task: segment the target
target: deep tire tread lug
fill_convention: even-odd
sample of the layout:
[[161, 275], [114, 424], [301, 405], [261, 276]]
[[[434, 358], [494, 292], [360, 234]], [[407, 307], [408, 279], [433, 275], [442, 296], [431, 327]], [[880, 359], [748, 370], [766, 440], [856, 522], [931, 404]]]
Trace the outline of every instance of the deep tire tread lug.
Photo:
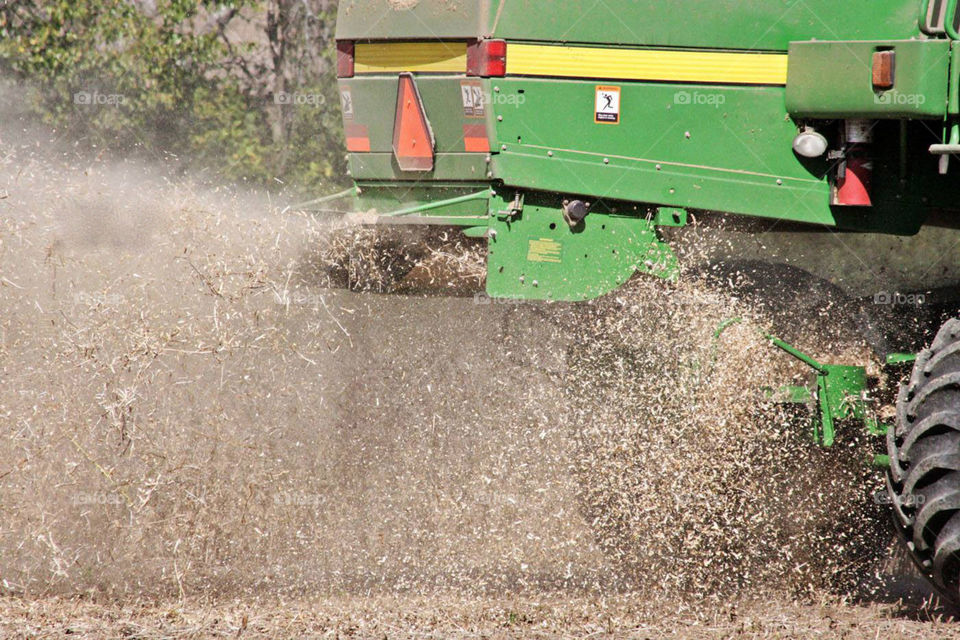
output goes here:
[[887, 491], [893, 504], [894, 522], [914, 562], [939, 590], [956, 604], [960, 604], [960, 318], [944, 324], [928, 349], [919, 354], [909, 381], [901, 387], [897, 402], [897, 425], [887, 433], [887, 446], [891, 464], [887, 478]]

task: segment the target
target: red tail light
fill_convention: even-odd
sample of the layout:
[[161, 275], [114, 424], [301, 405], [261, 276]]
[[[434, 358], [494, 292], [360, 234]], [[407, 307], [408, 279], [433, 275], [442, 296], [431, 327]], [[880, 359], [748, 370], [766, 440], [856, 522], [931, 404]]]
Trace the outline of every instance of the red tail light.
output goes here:
[[502, 77], [506, 75], [506, 66], [507, 44], [505, 40], [481, 40], [468, 45], [467, 62], [467, 75], [485, 77]]
[[354, 76], [355, 70], [355, 46], [353, 41], [337, 41], [337, 76], [340, 78], [350, 78]]

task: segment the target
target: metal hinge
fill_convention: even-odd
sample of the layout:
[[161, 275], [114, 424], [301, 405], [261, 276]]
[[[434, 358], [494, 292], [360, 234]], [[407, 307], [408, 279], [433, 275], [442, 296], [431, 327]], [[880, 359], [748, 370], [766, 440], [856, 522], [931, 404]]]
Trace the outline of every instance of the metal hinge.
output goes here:
[[503, 220], [511, 220], [517, 217], [522, 213], [524, 201], [524, 194], [518, 190], [515, 194], [514, 199], [507, 210], [501, 210], [496, 213], [496, 218]]

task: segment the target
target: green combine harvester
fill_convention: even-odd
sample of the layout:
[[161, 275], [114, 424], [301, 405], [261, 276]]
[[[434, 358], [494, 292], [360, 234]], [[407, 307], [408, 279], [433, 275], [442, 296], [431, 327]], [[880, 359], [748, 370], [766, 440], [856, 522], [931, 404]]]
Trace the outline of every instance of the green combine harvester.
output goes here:
[[[337, 31], [337, 63], [350, 170], [356, 186], [347, 195], [365, 223], [451, 226], [488, 243], [487, 290], [492, 298], [585, 301], [614, 291], [637, 273], [675, 279], [679, 263], [668, 239], [681, 243], [690, 213], [704, 223], [721, 216], [754, 225], [728, 233], [735, 242], [719, 242], [710, 258], [718, 262], [744, 260], [790, 263], [854, 296], [894, 296], [933, 289], [960, 300], [960, 0], [742, 0], [723, 2], [712, 0], [340, 0]], [[891, 354], [889, 363], [914, 365], [913, 375], [900, 391], [895, 425], [880, 425], [867, 408], [864, 367], [823, 364], [771, 336], [772, 343], [812, 367], [816, 380], [815, 436], [825, 447], [834, 443], [836, 422], [856, 418], [872, 434], [886, 439], [888, 453], [877, 460], [886, 470], [895, 524], [919, 569], [948, 597], [960, 602], [960, 321], [949, 321], [921, 354]]]

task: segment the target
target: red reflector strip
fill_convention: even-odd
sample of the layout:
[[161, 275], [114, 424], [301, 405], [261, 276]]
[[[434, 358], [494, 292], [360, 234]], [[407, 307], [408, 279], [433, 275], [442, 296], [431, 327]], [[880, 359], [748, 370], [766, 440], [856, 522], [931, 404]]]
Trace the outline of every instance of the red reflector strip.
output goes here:
[[482, 40], [469, 44], [467, 52], [467, 75], [483, 77], [504, 77], [506, 73], [507, 42], [503, 40]]
[[338, 78], [350, 78], [355, 76], [355, 44], [351, 41], [338, 41], [336, 45], [337, 49], [337, 74]]
[[434, 167], [434, 140], [414, 78], [411, 73], [404, 73], [399, 77], [399, 82], [393, 143], [394, 154], [402, 171], [431, 171]]
[[347, 124], [345, 128], [347, 150], [351, 152], [371, 152], [371, 145], [369, 137], [368, 127], [364, 125], [354, 124]]
[[479, 124], [469, 124], [464, 126], [464, 143], [466, 152], [486, 153], [490, 152], [490, 146], [485, 125]]

